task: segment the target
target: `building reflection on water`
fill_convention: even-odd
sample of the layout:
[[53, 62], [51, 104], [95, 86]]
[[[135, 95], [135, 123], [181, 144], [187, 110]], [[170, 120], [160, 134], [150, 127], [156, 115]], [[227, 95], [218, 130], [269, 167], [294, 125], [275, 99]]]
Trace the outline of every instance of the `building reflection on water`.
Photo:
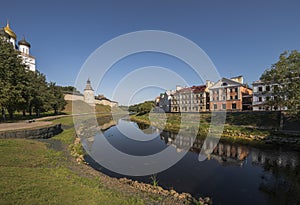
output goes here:
[[[195, 153], [200, 153], [201, 149], [208, 150], [207, 155], [207, 159], [209, 160], [213, 159], [219, 162], [223, 166], [242, 166], [249, 161], [250, 158], [253, 165], [268, 166], [273, 166], [285, 168], [294, 169], [298, 168], [300, 164], [300, 157], [298, 152], [288, 152], [277, 150], [269, 150], [254, 148], [236, 144], [232, 144], [220, 142], [206, 141], [203, 139], [199, 139], [185, 135], [181, 135], [174, 133], [166, 131], [161, 131], [160, 129], [150, 126], [137, 123], [137, 126], [146, 134], [158, 133], [161, 139], [166, 145], [173, 146], [178, 153], [184, 150], [188, 150]], [[86, 145], [89, 150], [91, 150], [94, 139], [97, 130], [96, 128], [92, 128], [87, 131], [86, 129], [84, 135], [86, 136], [84, 140]], [[117, 125], [117, 121], [112, 120], [99, 126], [100, 130], [104, 132], [105, 131], [114, 126]]]
[[190, 152], [200, 153], [202, 146], [204, 150], [212, 150], [212, 152], [206, 155], [208, 160], [213, 159], [217, 161], [221, 164], [225, 166], [232, 165], [242, 166], [250, 152], [249, 148], [242, 146], [220, 143], [216, 144], [212, 141], [206, 141], [203, 139], [194, 139], [194, 137], [185, 136], [163, 131], [160, 136], [163, 141], [167, 144], [176, 147], [177, 151], [179, 152], [188, 147]]
[[[203, 139], [195, 139], [186, 135], [180, 135], [175, 133], [163, 131], [152, 126], [137, 124], [136, 126], [145, 134], [154, 134], [159, 137], [154, 140], [150, 140], [147, 147], [144, 142], [140, 146], [146, 146], [141, 149], [137, 143], [131, 143], [115, 129], [110, 130], [110, 128], [116, 125], [118, 121], [111, 120], [97, 127], [92, 127], [82, 130], [83, 140], [84, 147], [90, 151], [97, 151], [95, 141], [95, 134], [99, 131], [99, 127], [103, 131], [105, 136], [109, 139], [114, 139], [114, 143], [125, 144], [126, 149], [136, 149], [141, 150], [146, 149], [155, 150], [154, 146], [161, 146], [164, 150], [165, 146], [172, 146], [178, 153], [188, 149], [191, 153], [199, 154], [202, 148], [207, 151], [207, 160], [214, 160], [219, 163], [208, 163], [204, 164], [208, 172], [216, 167], [223, 167], [218, 171], [222, 172], [230, 166], [236, 171], [239, 170], [240, 175], [236, 176], [221, 173], [229, 179], [240, 179], [232, 181], [233, 185], [239, 187], [245, 177], [249, 177], [251, 183], [249, 187], [249, 194], [242, 192], [232, 197], [234, 198], [239, 197], [243, 198], [253, 194], [257, 194], [256, 189], [261, 193], [268, 197], [270, 204], [300, 204], [300, 195], [298, 194], [300, 189], [300, 160], [299, 151], [275, 149], [271, 150], [221, 142], [207, 141]], [[182, 166], [174, 167], [175, 171], [170, 169], [167, 175], [162, 174], [158, 176], [161, 183], [168, 187], [179, 188], [183, 190], [191, 188], [190, 183], [194, 180], [195, 189], [190, 189], [190, 192], [196, 196], [201, 188], [197, 188], [197, 184], [201, 184], [205, 179], [201, 177], [208, 175], [188, 175], [186, 176], [181, 174]], [[195, 158], [186, 157], [183, 163], [187, 163], [189, 168], [189, 173], [197, 172], [202, 164], [195, 163]], [[109, 171], [99, 165], [93, 165], [99, 170], [115, 177], [123, 177]], [[221, 195], [220, 191], [210, 186], [210, 192]], [[132, 178], [135, 180], [141, 180], [149, 183], [149, 177], [139, 178]], [[182, 182], [176, 185], [173, 174], [178, 178], [182, 178]], [[222, 185], [224, 178], [218, 180], [215, 178], [214, 184]], [[135, 126], [129, 126], [133, 122], [128, 122], [128, 128], [129, 130]], [[258, 204], [266, 204], [260, 200]], [[257, 187], [251, 186], [257, 182]], [[88, 161], [94, 163], [96, 162]]]
[[194, 137], [185, 136], [176, 134], [170, 132], [162, 131], [160, 135], [161, 139], [167, 144], [175, 147], [178, 152], [182, 151], [188, 147], [190, 152], [200, 153], [202, 146], [206, 150], [212, 150], [212, 152], [207, 155], [207, 160], [214, 159], [224, 166], [235, 165], [242, 166], [247, 160], [251, 154], [251, 160], [252, 164], [257, 165], [265, 165], [266, 163], [269, 165], [271, 164], [282, 167], [296, 168], [299, 164], [299, 155], [295, 154], [291, 156], [291, 152], [280, 152], [279, 153], [277, 149], [276, 152], [254, 148], [248, 148], [250, 147], [234, 144], [229, 144], [220, 142], [216, 145], [211, 141], [206, 141], [203, 139], [196, 139], [193, 141]]

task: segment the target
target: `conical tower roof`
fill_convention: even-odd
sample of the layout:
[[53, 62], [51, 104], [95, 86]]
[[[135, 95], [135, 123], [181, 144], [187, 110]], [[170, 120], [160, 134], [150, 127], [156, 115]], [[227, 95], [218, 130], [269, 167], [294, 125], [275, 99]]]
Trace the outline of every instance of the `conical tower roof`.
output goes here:
[[91, 88], [91, 83], [89, 79], [88, 78], [86, 86], [84, 90], [90, 90], [94, 91], [92, 87]]

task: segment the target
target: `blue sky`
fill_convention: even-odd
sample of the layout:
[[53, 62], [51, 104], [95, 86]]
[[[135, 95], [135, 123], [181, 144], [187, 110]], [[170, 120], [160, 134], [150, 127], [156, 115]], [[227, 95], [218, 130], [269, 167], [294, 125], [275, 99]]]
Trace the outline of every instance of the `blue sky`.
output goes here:
[[[5, 26], [7, 18], [18, 37], [19, 41], [24, 34], [32, 46], [31, 53], [36, 57], [38, 70], [46, 75], [48, 81], [53, 81], [60, 85], [74, 85], [75, 80], [83, 64], [93, 51], [106, 42], [120, 35], [139, 30], [161, 30], [175, 33], [187, 38], [194, 42], [206, 52], [213, 62], [221, 76], [228, 77], [232, 76], [243, 75], [246, 82], [250, 84], [259, 78], [263, 71], [277, 61], [279, 54], [286, 50], [300, 50], [300, 28], [299, 24], [300, 14], [300, 0], [268, 0], [264, 1], [258, 0], [173, 0], [140, 0], [80, 1], [36, 1], [28, 0], [24, 2], [14, 0], [1, 2], [0, 26]], [[129, 57], [115, 64], [101, 84], [96, 88], [97, 92], [112, 98], [113, 89], [122, 77], [134, 69], [143, 66], [160, 66], [167, 67], [180, 72], [185, 67], [184, 63], [166, 56], [153, 53], [148, 53]], [[163, 89], [146, 89], [135, 96], [137, 97], [131, 103], [151, 99]], [[184, 73], [184, 77], [190, 85], [201, 84], [192, 72]], [[123, 96], [114, 96], [114, 100], [124, 104], [124, 96], [133, 94], [123, 92]], [[172, 86], [172, 82], [166, 89], [174, 89], [177, 82]], [[92, 82], [94, 87], [98, 83]], [[139, 76], [144, 79], [148, 76]]]

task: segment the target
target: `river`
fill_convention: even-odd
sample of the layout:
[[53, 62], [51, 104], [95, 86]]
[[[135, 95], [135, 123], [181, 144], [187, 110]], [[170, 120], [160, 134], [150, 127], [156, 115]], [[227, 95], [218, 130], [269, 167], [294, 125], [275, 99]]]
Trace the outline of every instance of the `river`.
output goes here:
[[[185, 156], [181, 160], [171, 167], [157, 174], [156, 177], [159, 185], [167, 189], [173, 189], [179, 192], [188, 192], [197, 198], [201, 196], [207, 196], [212, 197], [214, 204], [226, 205], [239, 204], [248, 205], [258, 204], [262, 205], [285, 204], [300, 204], [300, 160], [299, 151], [292, 150], [276, 149], [269, 150], [219, 142], [205, 161], [198, 161], [199, 152], [202, 146], [214, 146], [209, 144], [203, 144], [204, 140], [196, 139], [193, 143], [193, 138], [186, 136], [180, 136], [174, 133], [162, 131], [150, 126], [147, 126], [126, 120], [121, 119], [117, 122], [109, 122], [105, 124], [101, 135], [97, 135], [91, 139], [83, 140], [85, 149], [93, 155], [94, 160], [87, 155], [86, 159], [94, 168], [110, 176], [119, 178], [125, 177], [144, 182], [151, 183], [151, 176], [143, 176], [137, 177], [125, 176], [111, 171], [103, 167], [95, 161], [109, 160], [98, 155], [100, 144], [104, 138], [112, 145], [120, 151], [130, 155], [145, 156], [157, 153], [170, 146], [178, 153], [182, 152], [189, 143], [191, 147]], [[139, 141], [126, 137], [123, 131], [125, 129], [130, 133], [132, 129], [137, 129], [142, 133], [134, 137], [135, 139], [144, 138]], [[151, 139], [147, 141], [147, 136]], [[139, 133], [135, 131], [131, 133]]]

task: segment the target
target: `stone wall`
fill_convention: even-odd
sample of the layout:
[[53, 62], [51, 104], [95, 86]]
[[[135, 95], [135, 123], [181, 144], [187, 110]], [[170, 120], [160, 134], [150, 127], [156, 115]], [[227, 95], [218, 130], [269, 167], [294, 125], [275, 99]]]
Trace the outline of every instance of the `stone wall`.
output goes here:
[[62, 132], [61, 124], [57, 124], [55, 125], [54, 125], [47, 127], [32, 129], [18, 130], [10, 131], [0, 132], [0, 139], [13, 138], [18, 138], [37, 139], [41, 139], [50, 138]]
[[[116, 102], [105, 99], [100, 99], [102, 100], [96, 99], [94, 101], [95, 104], [108, 105], [111, 107], [118, 107], [118, 103]], [[65, 94], [64, 97], [65, 100], [70, 101], [74, 101], [78, 100], [80, 101], [84, 101], [84, 96], [69, 94]]]
[[64, 97], [65, 100], [72, 101], [79, 100], [84, 101], [84, 96], [69, 94], [65, 94]]
[[103, 99], [100, 100], [96, 99], [95, 100], [95, 104], [98, 104], [107, 105], [111, 107], [118, 107], [118, 103], [116, 102]]

